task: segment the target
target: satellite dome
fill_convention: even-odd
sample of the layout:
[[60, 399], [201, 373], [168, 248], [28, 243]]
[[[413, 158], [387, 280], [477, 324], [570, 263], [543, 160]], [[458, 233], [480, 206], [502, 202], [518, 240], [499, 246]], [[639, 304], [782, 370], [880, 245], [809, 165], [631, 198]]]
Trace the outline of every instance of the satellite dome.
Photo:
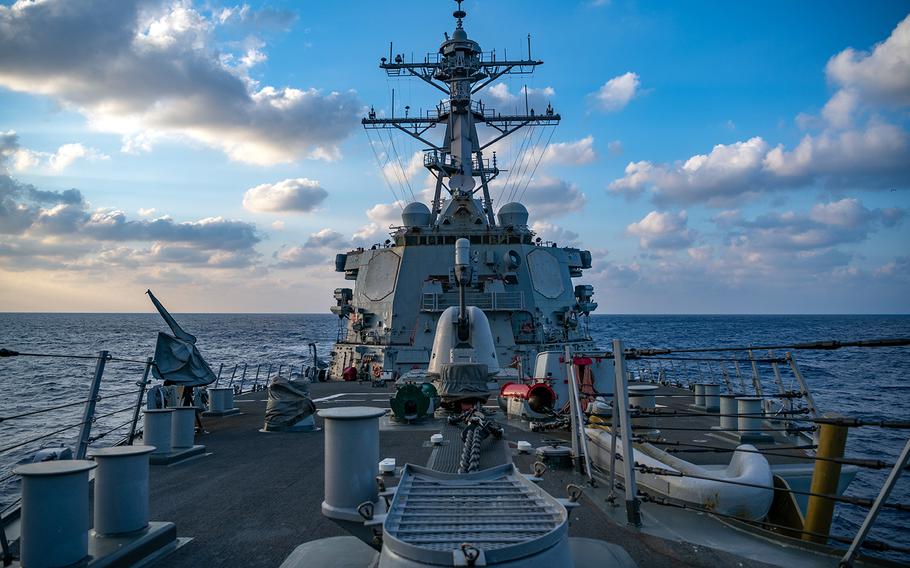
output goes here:
[[411, 202], [402, 210], [402, 221], [405, 226], [425, 226], [430, 224], [430, 220], [431, 214], [429, 208], [424, 204], [420, 202]]
[[526, 226], [528, 223], [529, 213], [525, 206], [517, 202], [511, 202], [503, 205], [498, 211], [498, 215], [499, 224], [503, 226]]

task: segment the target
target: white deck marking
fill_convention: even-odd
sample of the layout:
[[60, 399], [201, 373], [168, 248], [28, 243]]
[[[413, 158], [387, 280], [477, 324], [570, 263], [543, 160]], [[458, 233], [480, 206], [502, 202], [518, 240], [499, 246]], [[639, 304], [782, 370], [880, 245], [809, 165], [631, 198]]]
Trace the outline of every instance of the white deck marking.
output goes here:
[[327, 396], [321, 398], [313, 399], [313, 402], [318, 402], [325, 401], [341, 397], [353, 395], [358, 396], [375, 395], [375, 392], [358, 392], [356, 393], [341, 393]]

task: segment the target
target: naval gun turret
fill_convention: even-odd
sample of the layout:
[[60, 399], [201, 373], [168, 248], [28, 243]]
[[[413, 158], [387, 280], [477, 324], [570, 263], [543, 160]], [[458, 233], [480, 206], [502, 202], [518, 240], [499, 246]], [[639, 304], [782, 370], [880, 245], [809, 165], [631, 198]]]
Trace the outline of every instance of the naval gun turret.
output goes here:
[[488, 381], [500, 370], [494, 342], [488, 319], [483, 310], [477, 307], [466, 305], [465, 291], [471, 280], [472, 263], [469, 239], [461, 238], [455, 242], [455, 275], [459, 288], [459, 306], [451, 306], [445, 309], [439, 318], [427, 373], [438, 392], [442, 406], [452, 409], [469, 407], [486, 401], [489, 396]]

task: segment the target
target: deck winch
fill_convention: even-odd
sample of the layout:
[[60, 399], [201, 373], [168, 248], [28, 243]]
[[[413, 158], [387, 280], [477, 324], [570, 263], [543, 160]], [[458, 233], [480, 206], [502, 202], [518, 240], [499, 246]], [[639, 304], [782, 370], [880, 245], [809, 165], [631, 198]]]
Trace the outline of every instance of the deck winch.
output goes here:
[[390, 397], [390, 404], [393, 415], [396, 420], [408, 422], [418, 420], [433, 414], [439, 403], [439, 396], [434, 386], [429, 383], [423, 383], [419, 385], [413, 382], [405, 382], [397, 386], [395, 394]]

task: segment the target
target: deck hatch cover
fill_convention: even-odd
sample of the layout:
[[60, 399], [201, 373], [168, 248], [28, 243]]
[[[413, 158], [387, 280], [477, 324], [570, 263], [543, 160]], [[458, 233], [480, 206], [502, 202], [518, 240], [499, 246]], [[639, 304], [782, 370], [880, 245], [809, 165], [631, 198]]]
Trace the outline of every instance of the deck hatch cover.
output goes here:
[[434, 564], [451, 565], [453, 554], [464, 542], [482, 550], [488, 563], [508, 561], [540, 553], [567, 537], [567, 516], [565, 508], [551, 496], [526, 479], [512, 463], [469, 474], [449, 474], [409, 464], [404, 467], [401, 480], [383, 525], [383, 543], [390, 551], [414, 561]]

